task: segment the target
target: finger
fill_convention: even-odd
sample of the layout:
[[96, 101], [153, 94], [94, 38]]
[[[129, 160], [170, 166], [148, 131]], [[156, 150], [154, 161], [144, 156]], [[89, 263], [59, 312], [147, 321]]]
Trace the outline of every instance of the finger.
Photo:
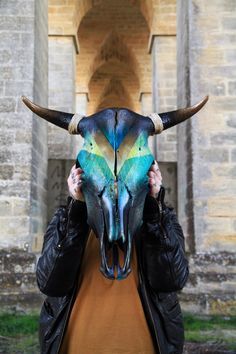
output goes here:
[[154, 179], [155, 177], [155, 179], [158, 183], [161, 182], [162, 182], [162, 177], [161, 173], [156, 173]]
[[161, 173], [159, 168], [158, 167], [154, 167], [154, 173], [156, 174], [160, 174]]
[[148, 173], [149, 178], [154, 178], [157, 183], [160, 183], [162, 181], [162, 177], [160, 173], [155, 173], [151, 171]]
[[74, 191], [77, 193], [81, 192], [80, 191], [80, 186], [81, 185], [77, 184], [73, 186]]
[[72, 176], [73, 179], [75, 171], [76, 167], [77, 166], [73, 165], [70, 171], [68, 178], [69, 180]]
[[152, 165], [149, 170], [150, 173], [150, 171], [155, 172], [156, 169], [154, 165]]
[[[84, 201], [84, 199], [83, 194], [81, 189], [82, 183], [81, 177], [83, 171], [79, 168], [78, 169], [74, 168], [73, 169], [74, 165], [71, 170], [72, 171], [74, 172], [71, 172], [67, 180], [69, 192], [70, 194], [74, 199]], [[77, 170], [81, 170], [78, 174], [75, 174], [76, 169]], [[72, 177], [73, 174], [73, 179]]]
[[79, 167], [75, 169], [74, 172], [76, 174], [81, 173], [83, 170]]
[[71, 169], [70, 173], [74, 172], [76, 169], [76, 165], [74, 164]]
[[78, 168], [79, 169], [74, 170], [70, 175], [69, 177], [70, 177], [74, 182], [75, 178], [79, 177], [80, 178], [82, 176], [83, 172], [83, 170]]
[[73, 188], [73, 192], [72, 193], [75, 197], [75, 199], [80, 199], [81, 197], [82, 196], [83, 196], [82, 192], [80, 188], [80, 186], [76, 186]]
[[150, 178], [154, 178], [155, 176], [155, 172], [151, 170], [149, 170], [148, 175]]
[[154, 178], [150, 178], [149, 181], [149, 185], [153, 187], [154, 186], [156, 186], [156, 182]]
[[156, 198], [160, 190], [162, 184], [162, 180], [161, 176], [159, 176], [155, 174], [154, 173], [154, 177], [150, 177], [149, 180], [150, 192], [149, 190], [150, 195]]
[[78, 176], [82, 174], [83, 172], [84, 171], [80, 168], [77, 168], [77, 169], [73, 171], [71, 175], [72, 175], [72, 179], [73, 178], [76, 176]]
[[162, 176], [160, 175], [155, 175], [155, 177], [154, 178], [157, 184], [161, 184], [162, 182]]
[[156, 172], [154, 173], [156, 178], [158, 178], [162, 179], [162, 175], [159, 169], [158, 171], [154, 171]]
[[157, 171], [161, 171], [160, 170], [159, 166], [156, 161], [155, 164], [154, 164], [150, 167], [149, 171], [152, 171], [156, 173]]
[[72, 175], [71, 173], [68, 177], [67, 182], [69, 183], [73, 183], [74, 177], [73, 173]]
[[73, 183], [74, 186], [78, 186], [82, 184], [82, 181], [78, 176], [74, 178]]

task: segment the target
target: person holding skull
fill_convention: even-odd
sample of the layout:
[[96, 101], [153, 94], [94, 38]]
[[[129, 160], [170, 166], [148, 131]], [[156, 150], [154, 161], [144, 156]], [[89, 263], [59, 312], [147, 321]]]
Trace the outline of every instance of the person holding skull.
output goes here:
[[73, 133], [80, 133], [84, 139], [84, 144], [71, 171], [68, 181], [69, 194], [67, 206], [58, 208], [46, 231], [42, 253], [38, 262], [36, 275], [40, 290], [47, 295], [43, 305], [40, 317], [40, 344], [42, 354], [155, 354], [179, 354], [183, 352], [184, 334], [181, 311], [176, 292], [185, 286], [189, 273], [184, 244], [184, 236], [173, 209], [166, 206], [164, 199], [165, 192], [159, 167], [147, 145], [148, 136], [169, 128], [189, 118], [200, 110], [207, 101], [208, 97], [192, 107], [162, 114], [152, 114], [146, 118], [126, 109], [107, 109], [88, 117], [53, 111], [37, 106], [24, 97], [23, 102], [37, 115]]

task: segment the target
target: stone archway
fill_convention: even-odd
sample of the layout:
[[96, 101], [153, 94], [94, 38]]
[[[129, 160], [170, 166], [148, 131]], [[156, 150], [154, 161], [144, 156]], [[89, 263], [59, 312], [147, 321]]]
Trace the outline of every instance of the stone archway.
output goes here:
[[[89, 1], [77, 0], [49, 0], [49, 14], [50, 42], [67, 43], [67, 49], [63, 50], [63, 45], [55, 55], [56, 67], [60, 67], [62, 80], [56, 84], [56, 89], [64, 87], [63, 95], [57, 95], [59, 105], [51, 108], [65, 108], [71, 111], [81, 112], [88, 115], [110, 106], [126, 107], [144, 114], [150, 113], [153, 109], [157, 111], [161, 108], [170, 110], [175, 108], [175, 89], [176, 85], [175, 76], [175, 31], [174, 27], [175, 17], [175, 0], [168, 1], [150, 0], [105, 0]], [[169, 180], [173, 180], [173, 186], [167, 189], [172, 204], [176, 205], [175, 172], [173, 177], [168, 171], [176, 162], [176, 154], [175, 137], [172, 130], [153, 140], [156, 144], [150, 143], [158, 153], [157, 158], [162, 162]], [[49, 156], [54, 159], [65, 158], [75, 159], [75, 139], [67, 136], [55, 127], [49, 141]], [[69, 148], [63, 150], [60, 156], [60, 149], [56, 148], [62, 139], [62, 135]], [[49, 104], [56, 98], [55, 93], [49, 100]], [[57, 73], [50, 72], [50, 77], [57, 77]], [[168, 57], [164, 57], [167, 49]], [[60, 60], [64, 55], [65, 61]], [[52, 36], [52, 29], [56, 35]], [[72, 102], [76, 100], [76, 107]]]
[[125, 107], [136, 110], [139, 110], [139, 103], [137, 99], [139, 94], [138, 64], [136, 58], [116, 31], [112, 30], [105, 39], [98, 51], [91, 68], [91, 76], [88, 87], [90, 94], [90, 101], [88, 107], [88, 114], [110, 106], [121, 107]]
[[[116, 1], [105, 1], [103, 0], [96, 3], [85, 15], [80, 24], [78, 31], [78, 35], [80, 46], [80, 52], [77, 58], [76, 89], [77, 93], [84, 92], [88, 92], [89, 99], [88, 108], [88, 113], [93, 113], [98, 107], [113, 106], [127, 106], [140, 112], [140, 104], [139, 99], [141, 91], [150, 91], [151, 75], [151, 59], [147, 51], [149, 36], [149, 29], [145, 19], [142, 14], [138, 2]], [[114, 82], [118, 83], [119, 90], [114, 86]], [[106, 97], [102, 96], [106, 93]]]
[[[105, 0], [95, 0], [97, 1], [89, 0], [49, 0], [48, 4], [49, 26], [49, 34], [58, 35], [76, 35], [78, 29], [82, 20], [91, 9], [95, 6], [100, 6]], [[160, 5], [158, 0], [128, 0], [128, 3], [133, 6], [139, 7], [142, 14], [146, 21], [150, 30], [152, 26], [152, 23], [155, 7]], [[106, 2], [108, 7], [114, 1], [110, 0]]]

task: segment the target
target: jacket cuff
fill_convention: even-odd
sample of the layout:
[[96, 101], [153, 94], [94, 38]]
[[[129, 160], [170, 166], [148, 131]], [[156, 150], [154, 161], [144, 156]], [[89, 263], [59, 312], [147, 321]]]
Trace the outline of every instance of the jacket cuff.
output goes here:
[[87, 219], [87, 210], [86, 203], [82, 201], [76, 200], [69, 196], [67, 200], [67, 206], [69, 217], [69, 219], [73, 222], [75, 222], [81, 220], [81, 219], [86, 221]]
[[146, 222], [159, 222], [160, 220], [160, 210], [157, 199], [149, 195], [147, 195], [145, 200], [143, 216], [143, 220]]
[[143, 217], [144, 221], [149, 222], [160, 222], [162, 215], [162, 214], [166, 208], [166, 206], [164, 202], [165, 194], [165, 189], [162, 185], [161, 188], [158, 194], [157, 198], [155, 198], [148, 194], [145, 201]]

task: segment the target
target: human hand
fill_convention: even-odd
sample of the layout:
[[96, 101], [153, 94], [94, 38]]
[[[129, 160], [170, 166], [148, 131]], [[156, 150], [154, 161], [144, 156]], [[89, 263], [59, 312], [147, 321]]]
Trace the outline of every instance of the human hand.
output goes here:
[[84, 201], [84, 197], [81, 189], [82, 183], [82, 178], [83, 170], [80, 168], [76, 168], [76, 166], [74, 165], [71, 170], [69, 176], [67, 180], [68, 185], [69, 193], [72, 198], [76, 200]]
[[157, 162], [155, 161], [153, 165], [150, 168], [148, 172], [149, 182], [150, 189], [149, 194], [150, 195], [155, 198], [157, 198], [157, 197], [162, 185], [162, 176]]

